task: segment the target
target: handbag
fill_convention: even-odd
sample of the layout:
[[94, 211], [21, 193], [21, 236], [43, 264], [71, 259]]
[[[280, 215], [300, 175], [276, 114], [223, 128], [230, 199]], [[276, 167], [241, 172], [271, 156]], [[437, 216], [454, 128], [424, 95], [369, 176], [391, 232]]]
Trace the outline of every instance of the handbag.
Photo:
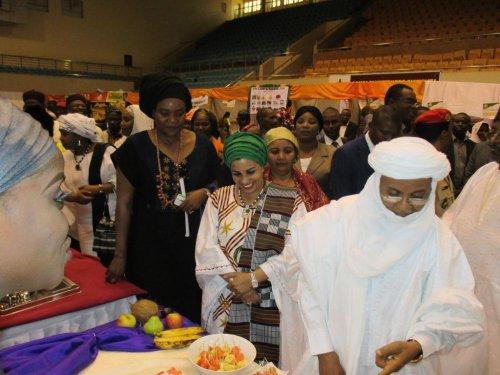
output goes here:
[[104, 213], [97, 226], [95, 229], [93, 247], [93, 251], [96, 252], [101, 261], [104, 266], [108, 267], [111, 262], [113, 258], [116, 246], [116, 237], [115, 222], [110, 217], [107, 201], [106, 198], [104, 209]]

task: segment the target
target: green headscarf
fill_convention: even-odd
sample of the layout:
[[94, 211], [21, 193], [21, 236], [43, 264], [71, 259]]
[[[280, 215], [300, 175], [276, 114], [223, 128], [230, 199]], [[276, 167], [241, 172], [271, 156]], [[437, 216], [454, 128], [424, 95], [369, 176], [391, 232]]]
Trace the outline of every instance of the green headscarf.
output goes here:
[[233, 161], [241, 159], [246, 159], [254, 161], [263, 167], [267, 162], [267, 148], [262, 138], [256, 135], [246, 132], [238, 132], [229, 136], [226, 140], [224, 146], [224, 160], [226, 165], [230, 168]]

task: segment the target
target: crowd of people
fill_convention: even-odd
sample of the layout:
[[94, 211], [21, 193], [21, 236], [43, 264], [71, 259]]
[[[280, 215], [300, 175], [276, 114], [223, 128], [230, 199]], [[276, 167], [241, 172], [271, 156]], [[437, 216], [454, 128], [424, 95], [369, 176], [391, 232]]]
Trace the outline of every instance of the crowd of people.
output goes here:
[[[359, 111], [359, 124], [353, 123], [350, 109], [299, 107], [292, 116], [290, 104], [284, 109], [260, 108], [254, 121], [247, 110], [240, 111], [233, 125], [227, 112], [219, 121], [214, 113], [202, 107], [187, 117], [192, 108], [190, 91], [178, 77], [165, 73], [144, 76], [140, 85], [140, 104], [107, 111], [105, 123], [98, 125], [89, 115], [88, 101], [80, 94], [67, 96], [65, 114], [47, 108], [44, 94], [33, 90], [24, 93], [24, 115], [5, 100], [0, 101], [0, 205], [7, 200], [4, 191], [49, 163], [59, 176], [55, 199], [68, 213], [73, 249], [98, 257], [107, 268], [106, 279], [113, 284], [124, 278], [146, 290], [150, 298], [201, 324], [210, 333], [232, 333], [249, 339], [257, 348], [257, 357], [278, 363], [292, 374], [388, 374], [400, 371], [404, 374], [487, 374], [500, 369], [499, 287], [498, 268], [500, 241], [500, 117], [490, 121], [451, 111], [421, 107], [411, 86], [395, 83], [386, 93], [384, 105], [375, 109], [368, 106]], [[7, 146], [31, 153], [30, 173], [14, 173], [21, 156], [14, 160]], [[99, 231], [104, 223], [113, 223], [113, 247], [98, 246]], [[472, 354], [463, 362], [459, 354], [449, 355], [468, 349]], [[43, 146], [22, 148], [23, 140]]]

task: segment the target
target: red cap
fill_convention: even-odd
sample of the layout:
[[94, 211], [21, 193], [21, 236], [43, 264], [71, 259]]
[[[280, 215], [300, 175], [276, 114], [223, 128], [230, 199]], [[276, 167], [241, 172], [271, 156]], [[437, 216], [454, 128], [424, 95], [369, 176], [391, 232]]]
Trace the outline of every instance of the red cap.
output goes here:
[[424, 112], [415, 119], [414, 124], [424, 123], [427, 124], [435, 124], [440, 123], [449, 122], [451, 118], [451, 112], [446, 109], [438, 108], [440, 109], [435, 109]]

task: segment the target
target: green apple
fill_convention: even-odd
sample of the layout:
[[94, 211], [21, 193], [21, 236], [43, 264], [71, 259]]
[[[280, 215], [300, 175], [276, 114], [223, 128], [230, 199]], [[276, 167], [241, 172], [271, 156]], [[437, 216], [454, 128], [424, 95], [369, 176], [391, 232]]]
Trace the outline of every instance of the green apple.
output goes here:
[[134, 315], [130, 314], [123, 314], [119, 316], [117, 320], [117, 325], [121, 327], [132, 328], [134, 328], [136, 325], [136, 319]]
[[154, 316], [150, 317], [148, 321], [144, 324], [143, 329], [146, 334], [150, 335], [154, 335], [159, 332], [160, 332], [164, 329], [163, 324], [158, 316]]

